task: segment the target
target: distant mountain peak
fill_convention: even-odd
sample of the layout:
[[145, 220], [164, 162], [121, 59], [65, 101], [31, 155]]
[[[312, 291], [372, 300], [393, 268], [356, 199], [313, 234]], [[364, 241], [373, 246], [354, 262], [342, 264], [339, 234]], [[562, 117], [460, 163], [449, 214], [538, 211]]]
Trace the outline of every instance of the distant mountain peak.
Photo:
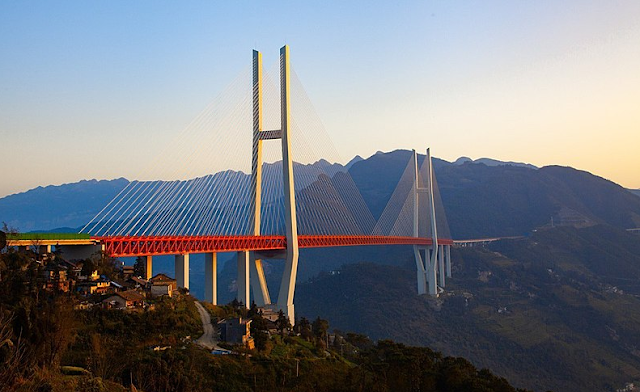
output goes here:
[[464, 157], [460, 157], [454, 162], [452, 163], [455, 165], [461, 165], [465, 163], [469, 162], [473, 163], [473, 160], [471, 158], [462, 156]]
[[539, 168], [531, 164], [527, 163], [508, 161], [502, 161], [490, 158], [481, 158], [474, 160], [468, 157], [463, 156], [457, 159], [453, 164], [456, 165], [462, 165], [468, 163], [483, 164], [487, 166], [510, 166], [525, 167], [531, 169], [537, 169]]
[[345, 166], [345, 167], [347, 170], [351, 168], [354, 164], [364, 160], [360, 155], [357, 155], [349, 161]]

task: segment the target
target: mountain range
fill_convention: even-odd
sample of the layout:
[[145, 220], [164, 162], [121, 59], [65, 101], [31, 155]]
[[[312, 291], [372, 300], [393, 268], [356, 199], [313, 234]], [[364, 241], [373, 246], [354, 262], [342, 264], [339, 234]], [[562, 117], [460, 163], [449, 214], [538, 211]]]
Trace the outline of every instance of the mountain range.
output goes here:
[[61, 228], [65, 231], [76, 230], [90, 220], [114, 197], [130, 182], [123, 178], [113, 180], [85, 180], [74, 183], [55, 186], [38, 187], [25, 192], [7, 196], [0, 199], [0, 222], [6, 223], [9, 227], [18, 229], [23, 232], [36, 231], [44, 231]]
[[[618, 185], [589, 173], [566, 167], [549, 166], [538, 169], [515, 163], [491, 164], [472, 162], [462, 158], [453, 163], [434, 158], [434, 169], [452, 236], [459, 239], [504, 236], [524, 235], [539, 227], [571, 224], [589, 225], [605, 223], [621, 228], [640, 227], [640, 199]], [[78, 228], [85, 224], [128, 184], [128, 180], [121, 178], [115, 180], [85, 181], [57, 186], [40, 187], [0, 199], [0, 220], [22, 231], [51, 230], [59, 228]], [[345, 166], [319, 161], [312, 165], [299, 165], [300, 170], [332, 174], [347, 170], [375, 218], [379, 217], [405, 168], [410, 157], [411, 151], [399, 150], [387, 153], [378, 153], [367, 159], [356, 157]]]
[[[296, 301], [297, 314], [313, 318], [319, 315], [339, 329], [363, 333], [375, 339], [391, 338], [401, 342], [432, 347], [448, 355], [462, 356], [507, 378], [513, 385], [540, 390], [577, 391], [616, 390], [640, 379], [640, 284], [640, 237], [623, 230], [640, 227], [640, 192], [625, 189], [610, 181], [570, 167], [550, 166], [537, 168], [524, 164], [462, 159], [452, 163], [434, 158], [434, 171], [453, 239], [522, 236], [518, 239], [498, 241], [484, 248], [461, 248], [453, 250], [453, 277], [438, 300], [416, 295], [414, 262], [411, 247], [363, 247], [301, 250]], [[0, 220], [23, 231], [82, 226], [129, 182], [124, 179], [108, 181], [87, 181], [55, 187], [40, 188], [0, 199]], [[375, 218], [379, 217], [406, 167], [412, 152], [400, 150], [352, 160], [346, 167], [317, 162], [335, 173], [347, 170]], [[219, 256], [219, 301], [223, 303], [234, 299], [236, 288], [233, 255]], [[191, 259], [191, 288], [194, 295], [203, 297], [204, 263], [196, 254]], [[283, 263], [267, 260], [264, 265], [271, 292], [276, 294]], [[154, 258], [154, 271], [173, 274], [173, 260], [170, 256]]]
[[481, 158], [474, 160], [468, 157], [461, 157], [452, 163], [455, 165], [461, 165], [467, 163], [479, 163], [483, 164], [487, 166], [515, 166], [524, 167], [532, 169], [536, 169], [539, 168], [531, 164], [519, 162], [507, 161], [509, 162], [501, 161], [489, 158]]

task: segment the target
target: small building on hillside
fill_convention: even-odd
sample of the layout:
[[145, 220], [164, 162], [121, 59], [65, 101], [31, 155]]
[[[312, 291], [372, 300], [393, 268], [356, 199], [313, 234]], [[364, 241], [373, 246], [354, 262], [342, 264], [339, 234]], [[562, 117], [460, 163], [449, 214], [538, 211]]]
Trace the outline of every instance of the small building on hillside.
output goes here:
[[87, 295], [100, 294], [104, 294], [111, 290], [111, 280], [104, 278], [100, 278], [96, 280], [82, 282], [77, 285], [77, 290], [80, 294]]
[[166, 275], [161, 273], [156, 275], [149, 280], [150, 286], [150, 291], [153, 296], [160, 296], [165, 295], [172, 296], [175, 291], [177, 291], [177, 281], [174, 279]]
[[96, 281], [101, 278], [100, 277], [97, 270], [94, 270], [90, 272], [92, 273], [87, 273], [86, 275], [81, 272], [77, 275], [77, 279], [80, 281]]
[[170, 283], [166, 282], [159, 282], [161, 283], [152, 284], [150, 287], [150, 293], [152, 297], [167, 296], [172, 297], [173, 295], [174, 290], [171, 288], [173, 287]]
[[253, 338], [250, 333], [250, 326], [251, 320], [244, 320], [241, 318], [232, 318], [228, 319], [223, 319], [217, 323], [220, 333], [220, 340], [223, 341], [234, 344], [241, 344], [252, 350], [255, 346]]
[[144, 301], [145, 299], [143, 295], [134, 290], [129, 290], [127, 291], [119, 292], [112, 295], [102, 301], [103, 306], [114, 309], [125, 309], [140, 308], [144, 307]]
[[59, 258], [59, 264], [66, 267], [68, 272], [69, 277], [77, 279], [77, 277], [81, 275], [81, 272], [82, 266], [77, 263], [76, 263]]
[[50, 291], [57, 291], [68, 292], [71, 284], [70, 280], [68, 279], [67, 268], [64, 266], [52, 263], [49, 263], [42, 271], [43, 284], [43, 288]]
[[263, 307], [265, 308], [258, 308], [261, 316], [265, 319], [274, 322], [278, 319], [279, 315], [279, 313], [272, 308], [268, 307]]
[[123, 265], [121, 271], [124, 279], [134, 276], [135, 271], [133, 266], [129, 266]]
[[138, 289], [147, 289], [148, 285], [149, 285], [149, 281], [143, 279], [136, 276], [130, 276], [126, 281], [126, 282], [130, 287], [134, 287]]

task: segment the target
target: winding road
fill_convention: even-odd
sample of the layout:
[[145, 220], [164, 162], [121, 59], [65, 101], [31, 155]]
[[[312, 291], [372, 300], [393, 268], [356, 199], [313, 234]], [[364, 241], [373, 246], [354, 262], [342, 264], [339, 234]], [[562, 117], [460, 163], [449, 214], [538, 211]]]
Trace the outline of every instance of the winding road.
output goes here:
[[201, 318], [204, 332], [202, 336], [196, 340], [196, 344], [201, 346], [210, 350], [219, 349], [217, 345], [216, 332], [214, 327], [211, 322], [211, 318], [209, 313], [198, 301], [194, 301], [195, 305]]

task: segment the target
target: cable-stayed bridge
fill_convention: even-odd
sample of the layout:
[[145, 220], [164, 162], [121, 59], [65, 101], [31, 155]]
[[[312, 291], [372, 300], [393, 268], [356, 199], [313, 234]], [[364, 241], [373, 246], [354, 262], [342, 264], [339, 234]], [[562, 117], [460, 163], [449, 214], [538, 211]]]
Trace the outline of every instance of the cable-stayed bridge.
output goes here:
[[[289, 62], [289, 47], [280, 49], [279, 61], [273, 72], [263, 72], [262, 54], [254, 50], [251, 71], [242, 75], [189, 125], [139, 180], [134, 180], [82, 229], [105, 252], [112, 257], [147, 256], [147, 278], [151, 277], [153, 255], [175, 255], [176, 278], [180, 287], [189, 288], [189, 254], [205, 253], [205, 299], [217, 304], [217, 253], [236, 252], [238, 271], [238, 300], [247, 305], [253, 300], [259, 306], [269, 306], [283, 311], [294, 321], [294, 294], [300, 248], [372, 245], [413, 245], [417, 271], [417, 293], [436, 296], [445, 285], [445, 276], [451, 276], [451, 239], [433, 171], [429, 150], [424, 158], [414, 152], [384, 210], [374, 216], [345, 166], [328, 163], [340, 161]], [[283, 259], [285, 266], [277, 300], [273, 302], [265, 277], [262, 261], [268, 259]]]

